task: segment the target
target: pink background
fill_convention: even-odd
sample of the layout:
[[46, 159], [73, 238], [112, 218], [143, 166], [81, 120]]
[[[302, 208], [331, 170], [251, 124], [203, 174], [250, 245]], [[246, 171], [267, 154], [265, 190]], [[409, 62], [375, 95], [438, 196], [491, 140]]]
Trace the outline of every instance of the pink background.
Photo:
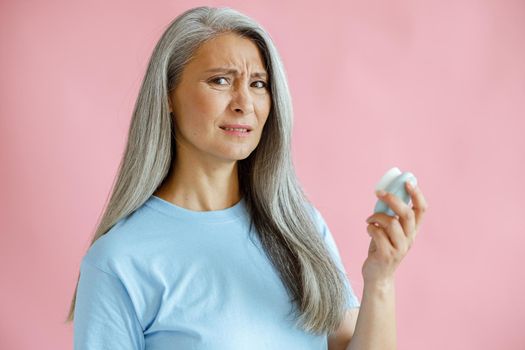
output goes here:
[[264, 0], [259, 2], [131, 1], [39, 1], [2, 2], [0, 6], [0, 97], [1, 226], [0, 259], [0, 349], [71, 349], [73, 328], [63, 323], [73, 293], [81, 257], [85, 253], [117, 169], [123, 150], [133, 104], [152, 49], [168, 22], [188, 8], [200, 5], [231, 6], [256, 19], [270, 32], [285, 62], [295, 109], [293, 159], [304, 188], [325, 217], [335, 237], [356, 293], [362, 298], [361, 266], [367, 255], [369, 240], [364, 221], [375, 205], [374, 186], [384, 172], [393, 166], [415, 173], [430, 206], [416, 242], [397, 270], [396, 304], [399, 349], [525, 349], [525, 306], [524, 239], [525, 103], [525, 1], [517, 1], [327, 1], [312, 3]]

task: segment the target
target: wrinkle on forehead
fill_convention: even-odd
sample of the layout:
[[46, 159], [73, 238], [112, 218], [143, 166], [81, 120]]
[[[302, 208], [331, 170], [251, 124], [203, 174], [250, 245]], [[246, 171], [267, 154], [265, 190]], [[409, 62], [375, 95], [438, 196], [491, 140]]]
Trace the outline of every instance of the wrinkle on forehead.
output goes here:
[[259, 72], [266, 72], [263, 62], [263, 58], [261, 54], [258, 46], [249, 39], [238, 36], [230, 33], [221, 35], [203, 44], [197, 51], [192, 61], [196, 65], [196, 69], [200, 71], [220, 67], [241, 69], [241, 75], [245, 71], [253, 70]]

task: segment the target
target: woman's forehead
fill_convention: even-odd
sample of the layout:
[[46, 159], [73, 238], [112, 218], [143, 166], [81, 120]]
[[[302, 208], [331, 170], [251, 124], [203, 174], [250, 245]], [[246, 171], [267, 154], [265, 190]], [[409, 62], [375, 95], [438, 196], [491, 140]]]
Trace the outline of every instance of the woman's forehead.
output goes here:
[[233, 34], [228, 34], [228, 37], [224, 34], [205, 43], [198, 49], [192, 61], [197, 69], [202, 71], [215, 70], [219, 68], [234, 69], [241, 69], [245, 66], [259, 73], [264, 73], [265, 71], [261, 54], [257, 45], [250, 40]]

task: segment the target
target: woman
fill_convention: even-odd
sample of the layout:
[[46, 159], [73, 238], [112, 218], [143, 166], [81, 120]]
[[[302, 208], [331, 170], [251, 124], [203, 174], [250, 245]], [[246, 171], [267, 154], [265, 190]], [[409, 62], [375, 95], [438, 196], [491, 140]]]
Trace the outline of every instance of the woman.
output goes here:
[[415, 212], [395, 197], [383, 199], [399, 215], [399, 219], [376, 213], [367, 229], [372, 239], [368, 258], [363, 266], [365, 284], [362, 308], [348, 280], [334, 240], [320, 212], [308, 201], [297, 180], [291, 159], [292, 106], [283, 66], [272, 40], [261, 26], [243, 14], [228, 8], [197, 7], [182, 14], [171, 23], [155, 47], [135, 106], [126, 149], [109, 203], [87, 253], [82, 260], [78, 282], [68, 318], [74, 321], [75, 349], [327, 349], [389, 349], [395, 347], [393, 280], [394, 270], [412, 242], [426, 204], [419, 190], [409, 192], [417, 208]]

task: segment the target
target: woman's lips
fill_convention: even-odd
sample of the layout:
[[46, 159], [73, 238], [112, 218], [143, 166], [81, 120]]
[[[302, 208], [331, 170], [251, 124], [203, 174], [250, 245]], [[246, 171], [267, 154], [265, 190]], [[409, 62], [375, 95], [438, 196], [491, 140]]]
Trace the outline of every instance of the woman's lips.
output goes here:
[[245, 137], [250, 135], [249, 134], [251, 133], [251, 130], [241, 131], [243, 130], [234, 130], [236, 129], [231, 130], [227, 130], [223, 127], [219, 127], [228, 135]]
[[238, 128], [247, 129], [250, 131], [253, 129], [250, 125], [246, 124], [225, 124], [220, 126], [222, 128], [235, 128], [240, 129]]

